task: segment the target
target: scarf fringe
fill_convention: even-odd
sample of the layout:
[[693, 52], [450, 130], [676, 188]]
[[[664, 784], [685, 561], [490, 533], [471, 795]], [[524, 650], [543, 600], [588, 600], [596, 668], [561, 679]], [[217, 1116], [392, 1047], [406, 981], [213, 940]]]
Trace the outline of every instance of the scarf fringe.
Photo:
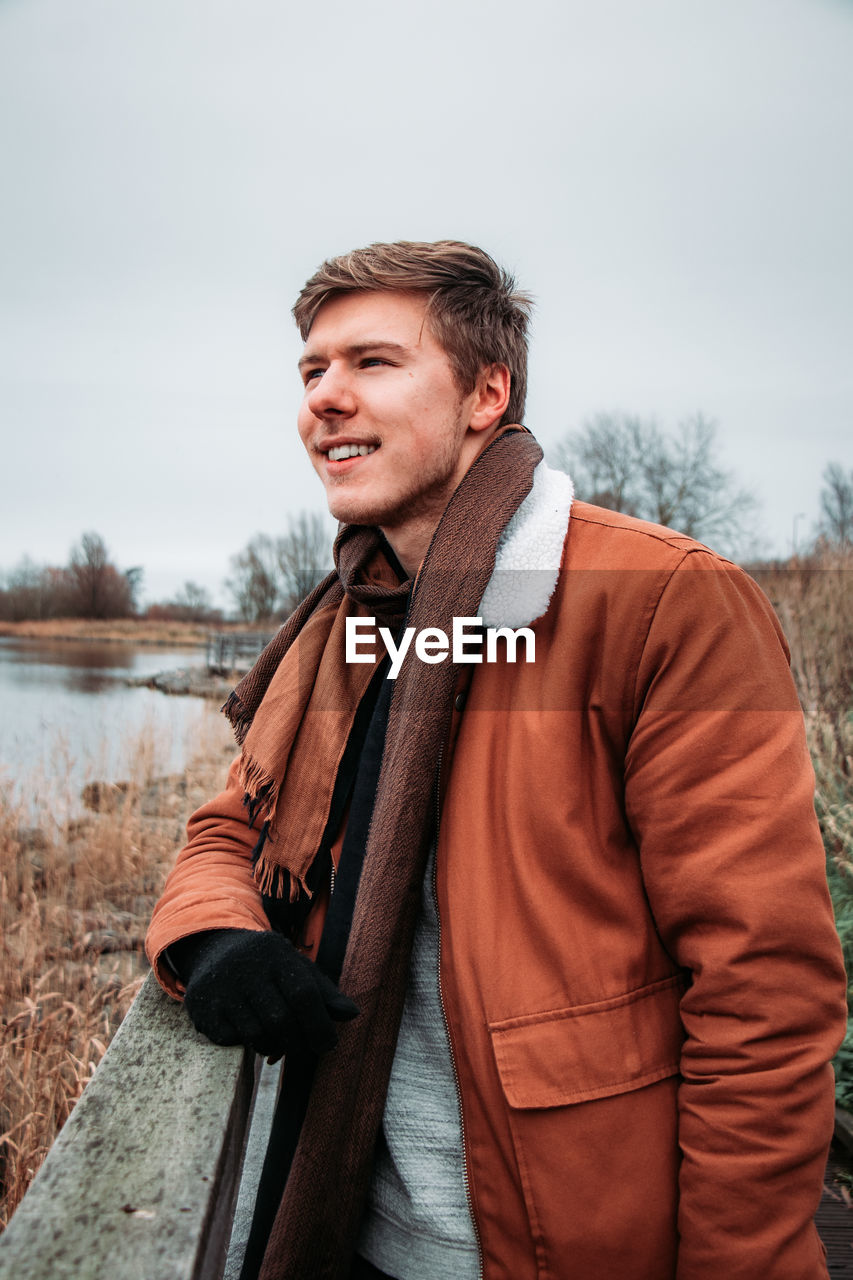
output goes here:
[[305, 880], [298, 878], [286, 869], [270, 861], [261, 853], [253, 867], [253, 876], [261, 892], [265, 896], [279, 899], [283, 898], [287, 887], [289, 903], [294, 903], [302, 891], [310, 899], [313, 895]]
[[237, 743], [242, 747], [253, 719], [253, 714], [245, 705], [234, 690], [232, 691], [226, 701], [220, 709], [232, 725]]
[[270, 824], [267, 820], [262, 826], [259, 837], [252, 851], [251, 858], [251, 863], [253, 870], [256, 865], [261, 855], [269, 833]]
[[279, 783], [253, 758], [244, 751], [241, 757], [238, 776], [245, 793], [243, 803], [248, 813], [250, 829], [254, 827], [255, 821], [259, 816], [268, 826], [273, 822], [279, 791]]

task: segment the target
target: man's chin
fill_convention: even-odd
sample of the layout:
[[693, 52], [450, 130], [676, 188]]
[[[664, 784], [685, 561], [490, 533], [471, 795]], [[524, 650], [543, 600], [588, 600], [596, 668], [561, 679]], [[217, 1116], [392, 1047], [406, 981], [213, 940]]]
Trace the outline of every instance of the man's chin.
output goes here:
[[330, 513], [339, 523], [372, 526], [382, 526], [385, 522], [385, 510], [374, 505], [357, 501], [348, 502], [344, 501], [338, 502], [330, 501], [328, 505]]
[[330, 514], [341, 523], [382, 527], [388, 524], [395, 524], [407, 517], [407, 505], [399, 502], [382, 502], [363, 494], [347, 493], [332, 489], [327, 492], [327, 501]]
[[437, 521], [445, 507], [452, 493], [452, 487], [437, 483], [434, 488], [403, 494], [397, 493], [392, 500], [381, 501], [374, 496], [327, 489], [327, 500], [330, 514], [341, 523], [379, 527], [387, 532], [408, 526], [414, 522], [431, 517]]

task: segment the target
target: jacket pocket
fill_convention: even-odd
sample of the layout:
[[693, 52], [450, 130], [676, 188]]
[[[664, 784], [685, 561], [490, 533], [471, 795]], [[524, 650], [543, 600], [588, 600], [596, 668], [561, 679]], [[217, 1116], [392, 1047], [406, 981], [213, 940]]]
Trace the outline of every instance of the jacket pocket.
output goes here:
[[536, 1109], [565, 1106], [628, 1092], [679, 1073], [683, 1034], [678, 1007], [686, 982], [679, 974], [619, 996], [595, 1003], [504, 1020], [490, 1025], [491, 1041], [506, 1101], [512, 1109]]

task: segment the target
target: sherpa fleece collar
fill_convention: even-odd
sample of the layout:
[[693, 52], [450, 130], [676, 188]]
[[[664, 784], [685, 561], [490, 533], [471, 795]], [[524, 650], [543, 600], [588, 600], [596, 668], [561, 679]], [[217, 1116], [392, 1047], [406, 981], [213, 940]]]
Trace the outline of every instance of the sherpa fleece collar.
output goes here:
[[527, 625], [541, 617], [547, 609], [557, 583], [574, 493], [572, 479], [564, 472], [552, 469], [542, 460], [534, 471], [532, 488], [504, 529], [498, 544], [494, 570], [482, 598], [479, 614], [485, 626], [502, 626], [516, 628]]

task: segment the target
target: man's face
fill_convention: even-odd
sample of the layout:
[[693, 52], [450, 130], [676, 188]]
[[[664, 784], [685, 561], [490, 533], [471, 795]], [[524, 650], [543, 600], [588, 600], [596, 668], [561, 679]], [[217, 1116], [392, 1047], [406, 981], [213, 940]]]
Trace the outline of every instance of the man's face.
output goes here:
[[381, 526], [399, 554], [431, 534], [452, 493], [483, 444], [480, 433], [467, 430], [476, 393], [463, 397], [454, 379], [450, 361], [425, 322], [426, 302], [421, 295], [391, 292], [357, 292], [333, 298], [321, 307], [313, 324], [299, 365], [306, 392], [298, 416], [299, 434], [324, 485], [331, 514], [343, 522]]

